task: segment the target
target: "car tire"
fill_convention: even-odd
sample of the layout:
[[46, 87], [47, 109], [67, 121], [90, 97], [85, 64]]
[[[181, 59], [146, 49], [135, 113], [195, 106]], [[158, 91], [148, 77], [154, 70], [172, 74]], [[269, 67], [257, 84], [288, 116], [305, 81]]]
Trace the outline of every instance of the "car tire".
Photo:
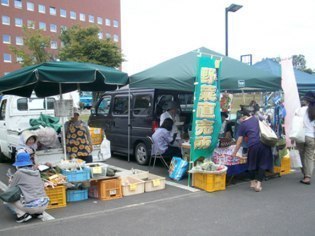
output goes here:
[[143, 165], [147, 165], [149, 162], [150, 157], [149, 152], [149, 150], [146, 144], [141, 142], [136, 145], [135, 152], [134, 151], [135, 158], [138, 164]]

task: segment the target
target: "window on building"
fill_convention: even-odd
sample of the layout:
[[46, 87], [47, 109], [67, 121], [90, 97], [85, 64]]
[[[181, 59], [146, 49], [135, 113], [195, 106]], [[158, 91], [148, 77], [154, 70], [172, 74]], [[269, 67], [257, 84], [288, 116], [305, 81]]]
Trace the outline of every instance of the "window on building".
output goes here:
[[9, 0], [1, 0], [1, 5], [5, 6], [9, 6]]
[[11, 63], [12, 61], [11, 54], [5, 53], [3, 55], [3, 61], [7, 63]]
[[14, 4], [15, 8], [17, 8], [21, 9], [22, 7], [22, 0], [14, 0]]
[[90, 15], [89, 16], [89, 21], [90, 23], [94, 23], [94, 16]]
[[103, 19], [101, 17], [97, 17], [97, 24], [98, 24], [102, 25], [103, 23]]
[[60, 17], [66, 18], [67, 17], [67, 13], [65, 9], [60, 9]]
[[76, 12], [72, 11], [70, 11], [70, 19], [76, 20]]
[[23, 20], [20, 18], [15, 18], [15, 26], [18, 27], [22, 27], [23, 25]]
[[50, 31], [53, 32], [57, 32], [57, 25], [55, 24], [50, 24]]
[[34, 11], [34, 3], [30, 2], [27, 2], [27, 10], [30, 11]]
[[85, 21], [85, 14], [81, 13], [80, 14], [80, 21]]
[[42, 22], [39, 22], [39, 29], [45, 31], [46, 31], [46, 23]]
[[114, 33], [113, 40], [114, 42], [118, 42], [119, 40], [119, 36], [115, 34]]
[[46, 10], [45, 5], [43, 5], [39, 4], [38, 7], [38, 12], [41, 13], [45, 14], [46, 12]]
[[111, 26], [111, 20], [106, 18], [105, 21], [106, 26]]
[[10, 25], [10, 17], [6, 16], [2, 16], [2, 24], [5, 25]]
[[23, 62], [23, 58], [21, 57], [16, 57], [16, 62], [21, 63]]
[[103, 33], [101, 32], [98, 33], [98, 38], [101, 39], [103, 39]]
[[110, 33], [106, 33], [106, 39], [111, 39], [111, 34]]
[[35, 22], [31, 20], [28, 20], [27, 23], [27, 27], [33, 29], [35, 29]]
[[11, 36], [6, 34], [4, 34], [3, 37], [3, 43], [6, 44], [11, 44]]
[[58, 48], [57, 41], [51, 41], [50, 44], [50, 48], [53, 49], [57, 49]]
[[49, 11], [51, 16], [52, 15], [56, 15], [56, 9], [57, 8], [50, 6]]
[[119, 22], [117, 20], [113, 20], [113, 27], [118, 28], [119, 26]]
[[24, 41], [22, 36], [16, 36], [16, 45], [24, 45]]

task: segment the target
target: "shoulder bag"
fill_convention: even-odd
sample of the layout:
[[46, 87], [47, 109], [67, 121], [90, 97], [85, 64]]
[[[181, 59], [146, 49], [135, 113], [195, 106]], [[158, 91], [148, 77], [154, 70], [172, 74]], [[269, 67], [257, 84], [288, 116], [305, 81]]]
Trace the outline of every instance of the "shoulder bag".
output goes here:
[[4, 192], [0, 194], [0, 199], [1, 199], [6, 202], [15, 202], [19, 200], [20, 200], [22, 192], [21, 191], [19, 187], [17, 186], [13, 186], [15, 187], [10, 187]]
[[266, 145], [272, 147], [276, 145], [278, 141], [278, 138], [276, 134], [272, 129], [265, 121], [260, 121], [259, 119], [260, 137], [260, 141]]

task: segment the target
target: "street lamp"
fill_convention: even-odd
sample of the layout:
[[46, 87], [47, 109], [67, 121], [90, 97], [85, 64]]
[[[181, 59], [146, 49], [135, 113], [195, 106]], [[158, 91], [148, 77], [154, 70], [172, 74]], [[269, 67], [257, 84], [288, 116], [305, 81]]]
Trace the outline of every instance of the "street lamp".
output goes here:
[[229, 7], [225, 8], [225, 52], [226, 50], [225, 55], [228, 56], [228, 12], [235, 12], [239, 10], [241, 7], [242, 9], [242, 5], [233, 4], [232, 3]]

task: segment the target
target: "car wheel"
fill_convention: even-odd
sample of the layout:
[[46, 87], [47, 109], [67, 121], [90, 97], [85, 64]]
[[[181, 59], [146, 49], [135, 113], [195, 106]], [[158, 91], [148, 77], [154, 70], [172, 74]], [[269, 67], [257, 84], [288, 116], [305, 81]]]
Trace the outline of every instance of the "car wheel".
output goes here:
[[148, 152], [148, 150], [147, 146], [143, 143], [138, 143], [135, 149], [135, 156], [136, 160], [140, 165], [144, 165], [148, 164], [150, 156]]

